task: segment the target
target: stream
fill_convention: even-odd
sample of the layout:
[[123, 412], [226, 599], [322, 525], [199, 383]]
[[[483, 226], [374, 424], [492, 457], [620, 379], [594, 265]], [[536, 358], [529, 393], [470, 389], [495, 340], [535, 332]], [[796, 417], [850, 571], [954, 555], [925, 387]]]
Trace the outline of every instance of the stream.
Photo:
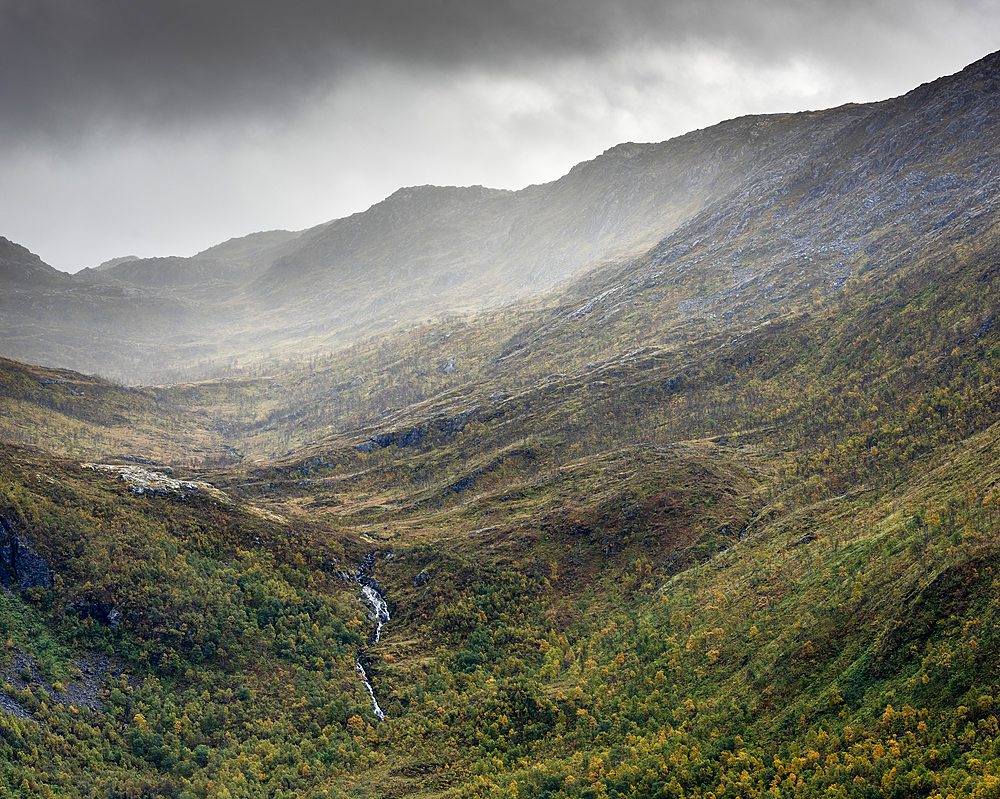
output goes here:
[[[375, 553], [371, 552], [364, 558], [355, 578], [362, 587], [362, 594], [361, 598], [370, 608], [369, 616], [374, 624], [374, 628], [368, 644], [377, 644], [380, 640], [382, 628], [390, 619], [388, 607], [380, 588], [368, 574], [375, 562]], [[360, 676], [362, 682], [370, 696], [375, 716], [381, 721], [385, 720], [385, 714], [379, 705], [373, 688], [361, 663], [361, 653], [356, 659], [355, 667]]]
[[375, 716], [381, 721], [384, 721], [386, 717], [379, 705], [375, 696], [373, 688], [367, 678], [367, 675], [359, 660], [356, 660], [355, 666], [361, 678], [363, 684], [367, 690], [370, 696]]

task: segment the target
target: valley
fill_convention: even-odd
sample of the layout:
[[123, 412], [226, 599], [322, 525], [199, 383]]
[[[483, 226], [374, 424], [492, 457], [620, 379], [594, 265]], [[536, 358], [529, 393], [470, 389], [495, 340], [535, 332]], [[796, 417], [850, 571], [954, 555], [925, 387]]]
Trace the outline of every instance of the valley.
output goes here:
[[5, 683], [0, 722], [0, 786], [7, 796], [340, 797], [988, 797], [1000, 795], [1000, 593], [1000, 386], [998, 148], [999, 55], [893, 100], [805, 114], [743, 118], [657, 145], [620, 145], [553, 184], [521, 191], [404, 189], [364, 214], [299, 233], [258, 234], [188, 259], [125, 260], [82, 276], [59, 276], [16, 244], [5, 243], [0, 384], [0, 665]]

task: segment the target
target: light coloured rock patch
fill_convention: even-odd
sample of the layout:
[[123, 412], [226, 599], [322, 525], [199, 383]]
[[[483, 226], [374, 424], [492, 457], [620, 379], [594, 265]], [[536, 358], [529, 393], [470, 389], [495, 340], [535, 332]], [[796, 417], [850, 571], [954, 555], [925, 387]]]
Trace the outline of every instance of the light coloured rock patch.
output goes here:
[[187, 481], [174, 479], [160, 472], [151, 471], [136, 465], [115, 465], [88, 463], [82, 463], [82, 467], [104, 473], [117, 475], [126, 483], [133, 492], [140, 495], [145, 493], [178, 495], [183, 498], [193, 494], [202, 494], [230, 505], [235, 504], [225, 493], [205, 481]]

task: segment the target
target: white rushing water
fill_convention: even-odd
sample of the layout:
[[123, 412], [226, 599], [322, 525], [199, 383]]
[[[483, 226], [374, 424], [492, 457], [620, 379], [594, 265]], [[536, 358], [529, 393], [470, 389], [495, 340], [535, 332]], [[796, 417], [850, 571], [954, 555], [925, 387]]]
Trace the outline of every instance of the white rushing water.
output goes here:
[[367, 679], [367, 675], [360, 662], [356, 660], [356, 669], [359, 673], [362, 681], [368, 692], [371, 698], [374, 713], [380, 721], [384, 721], [386, 717], [379, 705], [377, 701], [372, 687]]
[[376, 625], [372, 643], [379, 643], [381, 631], [385, 623], [390, 620], [387, 604], [378, 591], [369, 586], [364, 585], [362, 589], [363, 596], [372, 609], [371, 617]]
[[[362, 600], [371, 607], [370, 617], [375, 625], [371, 640], [372, 644], [377, 644], [380, 640], [382, 628], [390, 619], [387, 603], [377, 588], [364, 584], [363, 580], [367, 579], [369, 570], [374, 561], [375, 553], [369, 553], [355, 578], [362, 587]], [[378, 703], [372, 686], [362, 665], [359, 657], [356, 661], [356, 669], [371, 699], [374, 714], [380, 721], [384, 721], [386, 717]]]

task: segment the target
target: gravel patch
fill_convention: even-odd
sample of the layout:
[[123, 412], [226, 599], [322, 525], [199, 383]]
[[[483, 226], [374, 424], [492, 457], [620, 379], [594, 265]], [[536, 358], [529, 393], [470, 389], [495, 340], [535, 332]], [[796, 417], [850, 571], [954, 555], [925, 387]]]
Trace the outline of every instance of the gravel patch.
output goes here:
[[[33, 690], [43, 689], [55, 702], [70, 707], [83, 708], [102, 713], [104, 705], [101, 697], [108, 677], [120, 677], [124, 671], [112, 658], [101, 654], [87, 653], [73, 658], [72, 665], [79, 677], [74, 680], [68, 680], [63, 683], [64, 690], [59, 691], [43, 677], [33, 656], [18, 650], [14, 654], [9, 665], [0, 675], [3, 682], [18, 690], [24, 690], [30, 686]], [[32, 717], [31, 712], [4, 692], [0, 691], [0, 709], [23, 719]]]

